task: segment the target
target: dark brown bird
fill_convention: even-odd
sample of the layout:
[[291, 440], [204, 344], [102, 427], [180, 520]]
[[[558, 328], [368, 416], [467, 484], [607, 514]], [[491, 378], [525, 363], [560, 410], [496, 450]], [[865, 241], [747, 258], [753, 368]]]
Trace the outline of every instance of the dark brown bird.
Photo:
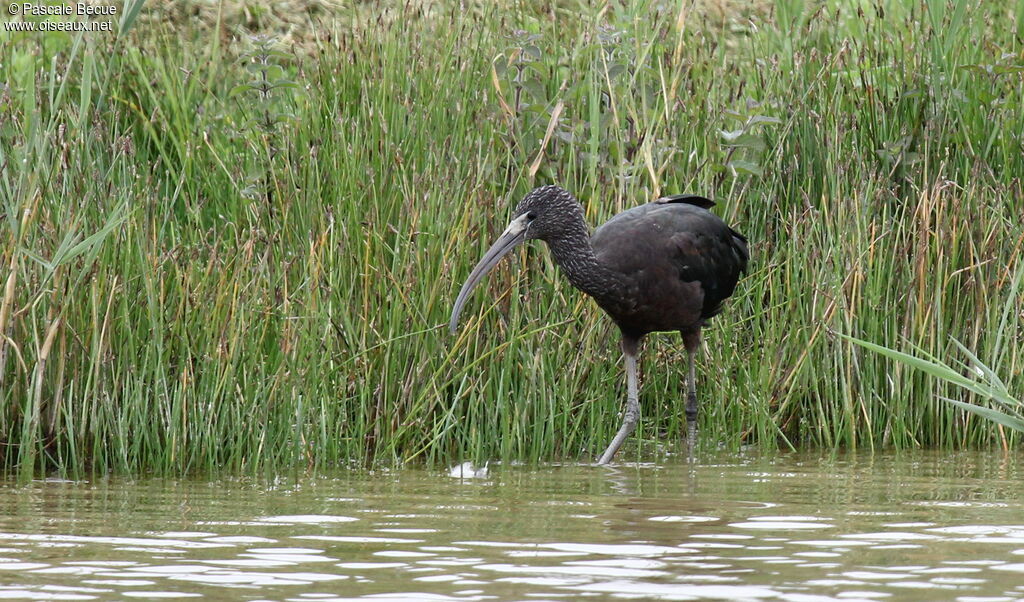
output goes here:
[[454, 334], [459, 316], [471, 291], [500, 259], [528, 238], [546, 241], [557, 264], [575, 287], [594, 298], [621, 330], [627, 380], [627, 401], [622, 426], [597, 463], [606, 465], [636, 426], [640, 413], [638, 398], [636, 356], [640, 340], [649, 332], [679, 330], [688, 353], [687, 400], [688, 447], [691, 459], [698, 411], [695, 382], [694, 356], [699, 345], [701, 328], [722, 309], [722, 302], [732, 294], [741, 273], [745, 272], [749, 256], [746, 239], [708, 210], [715, 203], [696, 195], [671, 195], [617, 214], [590, 235], [580, 203], [569, 192], [555, 185], [534, 188], [518, 205], [511, 223], [471, 272], [454, 303], [449, 329]]

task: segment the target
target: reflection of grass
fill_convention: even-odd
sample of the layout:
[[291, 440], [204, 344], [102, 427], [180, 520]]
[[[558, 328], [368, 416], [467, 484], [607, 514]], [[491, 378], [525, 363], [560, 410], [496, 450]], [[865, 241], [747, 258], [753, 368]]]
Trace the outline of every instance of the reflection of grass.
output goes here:
[[[372, 18], [377, 3], [354, 3], [360, 27], [334, 26], [326, 2], [296, 50], [284, 32], [278, 77], [302, 89], [283, 88], [274, 110], [289, 115], [272, 134], [250, 127], [252, 98], [229, 91], [267, 76], [240, 56], [250, 48], [182, 15], [171, 36], [145, 8], [129, 36], [0, 37], [0, 43], [0, 383], [0, 466], [175, 471], [374, 462], [586, 458], [606, 444], [617, 426], [624, 386], [614, 330], [593, 303], [570, 288], [535, 246], [507, 260], [473, 297], [455, 338], [444, 329], [454, 292], [518, 199], [534, 185], [555, 181], [579, 193], [592, 224], [660, 194], [695, 191], [717, 199], [716, 210], [752, 240], [753, 266], [726, 312], [711, 326], [699, 365], [703, 440], [711, 442], [837, 446], [994, 443], [999, 435], [940, 400], [950, 387], [858, 349], [832, 331], [940, 358], [954, 352], [951, 336], [999, 366], [1010, 390], [1019, 385], [1024, 358], [1019, 309], [1004, 312], [1021, 255], [1022, 92], [1019, 20], [992, 3], [966, 11], [944, 1], [862, 12], [838, 2], [809, 14], [799, 2], [781, 2], [749, 14], [678, 12], [675, 3], [601, 3], [581, 13], [578, 3], [445, 4], [402, 18]], [[642, 440], [661, 436], [674, 445], [683, 432], [678, 336], [656, 336], [644, 355]], [[229, 24], [260, 29], [263, 13]]]
[[[954, 367], [935, 357], [919, 357], [849, 336], [843, 336], [848, 340], [877, 353], [923, 372], [935, 378], [971, 393], [981, 399], [990, 402], [990, 407], [946, 397], [941, 398], [957, 407], [1019, 432], [1024, 432], [1024, 401], [1013, 396], [1005, 383], [995, 372], [959, 341], [953, 341], [968, 360]], [[1024, 270], [1020, 270], [1009, 288], [1006, 305], [999, 323], [999, 328], [993, 347], [996, 354], [1003, 350], [1003, 344], [1014, 344], [1015, 336], [1011, 329], [1019, 326], [1012, 314], [1019, 309], [1022, 289], [1021, 282]]]

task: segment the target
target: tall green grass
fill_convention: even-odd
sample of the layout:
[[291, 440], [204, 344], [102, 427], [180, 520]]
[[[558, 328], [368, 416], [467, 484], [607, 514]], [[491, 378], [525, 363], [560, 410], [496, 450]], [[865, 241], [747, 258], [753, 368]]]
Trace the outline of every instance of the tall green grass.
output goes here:
[[[474, 297], [454, 338], [444, 328], [454, 293], [520, 197], [535, 185], [556, 182], [576, 192], [593, 224], [658, 195], [686, 191], [712, 196], [721, 215], [752, 240], [753, 263], [726, 312], [707, 331], [698, 369], [703, 444], [797, 446], [989, 445], [1014, 437], [938, 399], [966, 394], [866, 352], [836, 333], [940, 357], [958, 352], [951, 336], [983, 358], [997, 346], [1007, 387], [1019, 390], [1024, 356], [1019, 312], [999, 340], [995, 335], [1024, 243], [1024, 145], [1022, 5], [933, 1], [877, 5], [781, 1], [749, 12], [660, 3], [514, 3], [504, 7], [366, 7], [321, 18], [300, 47], [278, 44], [272, 67], [252, 67], [253, 45], [243, 36], [219, 36], [219, 23], [172, 31], [149, 23], [126, 34], [0, 37], [0, 198], [4, 219], [0, 237], [0, 465], [9, 470], [189, 472], [496, 459], [532, 461], [590, 459], [615, 433], [624, 386], [615, 330], [592, 302], [565, 283], [540, 244], [509, 259]], [[655, 335], [642, 356], [642, 426], [624, 457], [677, 447], [684, 431], [681, 407], [684, 356], [677, 337]], [[264, 95], [253, 78], [296, 82]]]
[[[845, 336], [850, 341], [902, 364], [919, 370], [937, 379], [974, 394], [978, 402], [970, 403], [957, 399], [943, 398], [956, 407], [1018, 432], [1024, 432], [1024, 399], [1015, 398], [999, 375], [987, 363], [962, 344], [955, 341], [965, 359], [956, 361], [953, 365], [940, 358], [912, 355], [856, 338]], [[995, 333], [995, 342], [990, 348], [996, 362], [1000, 362], [1002, 354], [1006, 349], [1003, 344], [1007, 342], [1016, 343], [1010, 330], [1016, 323], [1010, 319], [1018, 309], [1024, 280], [1024, 271], [1018, 271], [1009, 289], [1009, 297]]]

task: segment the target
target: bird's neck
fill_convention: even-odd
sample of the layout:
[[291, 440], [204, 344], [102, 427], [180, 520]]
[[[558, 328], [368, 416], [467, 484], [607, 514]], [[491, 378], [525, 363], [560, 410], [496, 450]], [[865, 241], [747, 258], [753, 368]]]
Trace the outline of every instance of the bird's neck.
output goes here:
[[597, 258], [591, 245], [589, 231], [581, 216], [579, 222], [559, 235], [546, 241], [554, 259], [573, 286], [592, 297], [603, 305], [606, 297], [615, 298], [621, 293], [620, 289], [623, 285], [621, 275], [617, 272], [606, 267]]

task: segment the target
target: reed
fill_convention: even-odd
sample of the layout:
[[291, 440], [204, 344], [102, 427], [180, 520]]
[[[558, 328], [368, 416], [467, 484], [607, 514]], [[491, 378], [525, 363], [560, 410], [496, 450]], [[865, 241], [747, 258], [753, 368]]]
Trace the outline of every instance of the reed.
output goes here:
[[[663, 193], [698, 192], [718, 200], [717, 211], [752, 240], [753, 264], [726, 311], [708, 330], [699, 362], [702, 444], [829, 447], [1013, 445], [1017, 437], [942, 401], [941, 396], [973, 403], [973, 395], [870, 353], [839, 334], [934, 358], [962, 356], [955, 339], [979, 358], [995, 358], [1008, 391], [1020, 390], [1024, 331], [1011, 282], [1022, 267], [1024, 8], [989, 2], [805, 3], [782, 0], [752, 9], [658, 3], [513, 3], [507, 6], [362, 5], [321, 20], [311, 36], [289, 43], [217, 35], [219, 23], [182, 22], [172, 31], [139, 12], [135, 28], [123, 35], [0, 34], [0, 201], [4, 218], [0, 233], [0, 467], [25, 472], [149, 471], [172, 474], [414, 462], [448, 466], [466, 460], [589, 460], [614, 434], [624, 387], [615, 331], [596, 306], [563, 280], [540, 244], [523, 250], [493, 274], [468, 308], [457, 336], [444, 329], [454, 294], [489, 240], [504, 227], [510, 209], [532, 186], [555, 181], [577, 193], [592, 224]], [[683, 351], [677, 336], [651, 336], [643, 355], [642, 424], [622, 459], [681, 449]]]
[[[959, 341], [954, 341], [965, 359], [957, 359], [952, 366], [943, 359], [919, 353], [913, 355], [873, 343], [844, 335], [845, 339], [909, 367], [914, 368], [940, 381], [954, 386], [965, 392], [973, 393], [974, 403], [947, 397], [941, 398], [953, 406], [970, 412], [982, 418], [1017, 432], [1024, 432], [1024, 400], [1015, 398], [1004, 381], [987, 363]], [[1003, 309], [994, 343], [990, 348], [999, 363], [1002, 359], [1002, 353], [1006, 351], [1004, 344], [1014, 344], [1014, 335], [1007, 330], [1015, 326], [1012, 316], [1018, 309], [1024, 271], [1018, 271], [1012, 282], [1006, 305]]]

